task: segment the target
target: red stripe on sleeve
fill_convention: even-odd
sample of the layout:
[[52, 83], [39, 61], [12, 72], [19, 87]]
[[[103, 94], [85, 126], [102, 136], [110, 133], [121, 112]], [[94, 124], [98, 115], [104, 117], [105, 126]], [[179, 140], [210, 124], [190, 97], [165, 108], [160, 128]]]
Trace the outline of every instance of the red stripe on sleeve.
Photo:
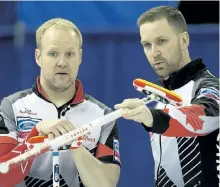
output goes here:
[[98, 146], [96, 154], [96, 158], [98, 158], [106, 156], [110, 156], [114, 155], [114, 151], [110, 148], [105, 145], [100, 143]]
[[176, 120], [172, 118], [171, 117], [169, 124], [169, 128], [165, 131], [166, 132], [162, 134], [165, 136], [169, 136], [171, 137], [176, 136], [183, 137], [190, 136], [188, 137], [200, 136], [204, 135], [204, 136], [207, 134], [200, 134], [189, 131], [185, 128]]
[[3, 143], [3, 144], [7, 143], [17, 145], [17, 140], [11, 137], [7, 136], [0, 136], [0, 144]]
[[[0, 173], [0, 187], [13, 187], [20, 183], [27, 175], [28, 174], [32, 164], [34, 158], [31, 159], [21, 164], [15, 165], [14, 167], [10, 167], [9, 172], [5, 174]], [[25, 140], [21, 144], [16, 147], [15, 146], [14, 144], [8, 143], [7, 144], [1, 143], [0, 146], [0, 150], [4, 149], [4, 153], [3, 151], [0, 153], [2, 155], [4, 154], [4, 156], [1, 156], [0, 159], [0, 163], [3, 162], [7, 161], [15, 157], [20, 155], [26, 151], [27, 150], [28, 150], [26, 143], [27, 140], [34, 136], [37, 136], [38, 134], [38, 130], [37, 132], [36, 128], [33, 128], [31, 132], [30, 132]], [[15, 148], [13, 150], [12, 144]]]
[[[186, 115], [186, 124], [184, 125], [191, 125], [194, 130], [194, 131], [203, 129], [203, 125], [204, 121], [198, 117], [201, 116], [205, 116], [205, 107], [200, 105], [191, 105], [193, 106], [182, 107], [175, 110], [178, 110], [182, 112], [182, 113]], [[181, 136], [179, 137], [188, 136], [190, 137], [195, 136], [204, 136], [208, 134], [206, 133], [201, 134], [193, 132], [192, 132], [188, 130], [177, 120], [173, 118], [172, 117], [169, 113], [169, 109], [167, 108], [163, 110], [163, 111], [169, 114], [171, 118], [170, 119], [169, 124], [169, 128], [162, 134], [165, 136]]]

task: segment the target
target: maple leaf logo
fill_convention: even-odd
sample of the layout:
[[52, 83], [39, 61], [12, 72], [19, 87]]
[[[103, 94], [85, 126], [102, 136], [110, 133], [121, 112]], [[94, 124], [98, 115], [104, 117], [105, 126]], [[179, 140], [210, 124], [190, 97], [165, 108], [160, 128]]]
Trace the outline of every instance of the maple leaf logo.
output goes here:
[[204, 121], [198, 116], [205, 116], [205, 110], [204, 106], [196, 105], [192, 105], [192, 106], [180, 108], [177, 110], [179, 110], [184, 114], [186, 115], [186, 125], [189, 124], [193, 127], [194, 131], [198, 130], [202, 130], [203, 129], [203, 125]]

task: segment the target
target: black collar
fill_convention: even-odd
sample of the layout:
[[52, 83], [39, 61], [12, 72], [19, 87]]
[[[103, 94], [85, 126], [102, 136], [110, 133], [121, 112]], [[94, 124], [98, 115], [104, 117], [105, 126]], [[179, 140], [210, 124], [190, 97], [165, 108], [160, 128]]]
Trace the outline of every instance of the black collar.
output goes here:
[[167, 80], [159, 80], [163, 85], [166, 88], [170, 90], [178, 89], [179, 88], [186, 84], [192, 80], [200, 73], [208, 69], [206, 67], [203, 63], [203, 61], [201, 58], [197, 58], [189, 63], [181, 69], [178, 71], [171, 74]]

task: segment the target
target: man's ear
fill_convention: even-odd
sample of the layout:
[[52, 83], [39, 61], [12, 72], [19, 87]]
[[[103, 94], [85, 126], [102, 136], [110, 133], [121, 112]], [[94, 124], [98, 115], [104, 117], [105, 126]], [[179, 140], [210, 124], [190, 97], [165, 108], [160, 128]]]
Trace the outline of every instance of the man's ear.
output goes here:
[[80, 52], [79, 56], [80, 60], [79, 58], [79, 66], [82, 62], [82, 58], [83, 50], [81, 48], [80, 50], [79, 54]]
[[187, 32], [183, 32], [181, 35], [182, 45], [183, 50], [187, 50], [189, 46], [189, 34]]
[[38, 66], [41, 67], [41, 51], [39, 49], [35, 49], [35, 59]]

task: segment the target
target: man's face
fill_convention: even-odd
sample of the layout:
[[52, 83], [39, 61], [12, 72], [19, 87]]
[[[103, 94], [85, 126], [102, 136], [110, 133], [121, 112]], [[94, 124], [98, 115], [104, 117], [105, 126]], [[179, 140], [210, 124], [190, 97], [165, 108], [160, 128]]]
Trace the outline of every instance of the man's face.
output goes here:
[[50, 27], [44, 34], [41, 41], [41, 46], [40, 50], [36, 50], [36, 57], [38, 65], [41, 67], [41, 77], [47, 85], [52, 89], [59, 92], [65, 91], [69, 88], [74, 85], [78, 72], [79, 66], [81, 62], [81, 51], [79, 43], [79, 39], [74, 31], [70, 29], [66, 28], [62, 28]]
[[159, 77], [164, 78], [168, 77], [170, 74], [178, 70], [182, 64], [183, 54], [180, 43], [178, 34], [177, 33], [174, 28], [170, 26], [166, 19], [162, 19], [154, 22], [147, 22], [140, 26], [140, 30], [141, 42], [143, 45], [145, 54], [150, 64]]

